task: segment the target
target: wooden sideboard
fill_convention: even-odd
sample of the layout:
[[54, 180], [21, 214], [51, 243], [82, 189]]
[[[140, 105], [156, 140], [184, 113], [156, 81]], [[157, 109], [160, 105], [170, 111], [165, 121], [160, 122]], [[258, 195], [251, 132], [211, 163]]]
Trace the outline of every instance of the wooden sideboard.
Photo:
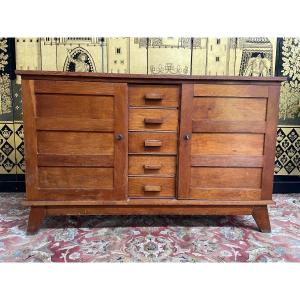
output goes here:
[[25, 139], [26, 179], [26, 200], [24, 204], [31, 207], [27, 232], [34, 232], [40, 227], [45, 216], [58, 215], [93, 215], [97, 214], [120, 215], [154, 215], [158, 214], [179, 215], [252, 215], [261, 231], [271, 232], [267, 206], [272, 203], [272, 189], [280, 83], [286, 78], [278, 77], [259, 78], [248, 77], [167, 76], [53, 72], [46, 71], [17, 71], [22, 77], [22, 91]]

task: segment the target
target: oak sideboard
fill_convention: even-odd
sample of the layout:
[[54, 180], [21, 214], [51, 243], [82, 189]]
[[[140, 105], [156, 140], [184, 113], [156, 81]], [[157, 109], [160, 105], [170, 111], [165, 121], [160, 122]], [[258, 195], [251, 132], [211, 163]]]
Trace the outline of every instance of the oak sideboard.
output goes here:
[[267, 205], [272, 203], [272, 192], [279, 94], [282, 77], [227, 77], [106, 74], [40, 71], [16, 71], [22, 78], [22, 91], [25, 141], [26, 179], [26, 199], [23, 203], [31, 208], [28, 225], [28, 232], [36, 232], [46, 216], [59, 215], [231, 215], [252, 215], [262, 232], [271, 232]]

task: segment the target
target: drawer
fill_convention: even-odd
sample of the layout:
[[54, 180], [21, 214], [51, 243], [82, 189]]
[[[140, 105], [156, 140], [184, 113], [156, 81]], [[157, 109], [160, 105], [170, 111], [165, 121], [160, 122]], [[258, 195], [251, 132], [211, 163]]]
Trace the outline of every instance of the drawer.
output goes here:
[[174, 176], [176, 172], [176, 156], [164, 156], [144, 155], [129, 155], [129, 175], [165, 175]]
[[178, 107], [179, 100], [180, 96], [180, 90], [179, 86], [165, 85], [130, 85], [129, 88], [129, 106], [151, 106], [174, 107]]
[[175, 178], [165, 178], [145, 177], [129, 177], [129, 197], [162, 197], [171, 198], [175, 197]]
[[134, 132], [129, 132], [129, 153], [150, 153], [173, 154], [177, 154], [177, 133], [156, 133], [138, 132], [140, 133]]
[[155, 109], [137, 108], [133, 108], [129, 110], [129, 130], [170, 130], [176, 131], [178, 126], [178, 109]]

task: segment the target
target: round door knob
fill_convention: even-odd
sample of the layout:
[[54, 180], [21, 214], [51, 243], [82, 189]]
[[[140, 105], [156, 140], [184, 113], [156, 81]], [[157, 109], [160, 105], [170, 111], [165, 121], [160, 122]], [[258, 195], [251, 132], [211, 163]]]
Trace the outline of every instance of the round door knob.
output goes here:
[[116, 137], [117, 140], [119, 141], [123, 139], [124, 138], [123, 134], [117, 134]]
[[191, 135], [189, 134], [185, 134], [184, 136], [184, 140], [190, 140], [191, 139]]

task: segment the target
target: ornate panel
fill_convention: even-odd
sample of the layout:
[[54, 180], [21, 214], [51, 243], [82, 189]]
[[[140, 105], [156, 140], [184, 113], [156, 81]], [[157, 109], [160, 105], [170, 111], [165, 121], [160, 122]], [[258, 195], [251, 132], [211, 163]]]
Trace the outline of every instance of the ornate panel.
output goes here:
[[149, 38], [148, 45], [148, 74], [179, 74], [188, 75], [190, 74], [191, 52], [191, 38]]
[[275, 175], [300, 175], [300, 127], [281, 127], [283, 126], [279, 127], [278, 126], [277, 135], [276, 157], [275, 162]]
[[82, 71], [97, 72], [105, 72], [103, 51], [104, 43], [104, 38], [95, 38], [91, 37], [83, 38], [62, 38], [56, 37], [58, 38], [16, 38], [16, 68], [19, 69], [44, 70], [52, 70], [78, 72]]
[[148, 39], [146, 38], [130, 38], [130, 54], [129, 59], [130, 69], [130, 73], [137, 74], [147, 74], [147, 47]]
[[12, 95], [11, 97], [11, 81], [8, 74], [2, 74], [4, 75], [0, 75], [0, 120], [12, 120], [13, 118]]
[[9, 175], [9, 180], [15, 180], [16, 168], [16, 153], [14, 129], [13, 119], [14, 119], [13, 91], [12, 87], [14, 83], [14, 52], [13, 54], [14, 46], [14, 39], [0, 38], [0, 175]]
[[7, 47], [8, 49], [7, 39], [3, 38], [0, 38], [0, 70], [3, 71], [5, 71], [4, 70], [8, 64], [8, 60]]
[[300, 38], [278, 38], [278, 45], [279, 51], [277, 67], [277, 75], [282, 75], [288, 77], [287, 81], [282, 83], [281, 93], [280, 98], [280, 105], [279, 124], [284, 125], [300, 125]]
[[16, 151], [14, 135], [14, 126], [13, 122], [0, 122], [0, 174], [9, 174], [11, 175], [16, 174]]
[[210, 75], [214, 76], [218, 75], [247, 76], [269, 76], [274, 75], [276, 52], [276, 38], [193, 38], [192, 75]]
[[24, 150], [24, 135], [23, 122], [19, 121], [18, 121], [14, 123], [15, 139], [16, 163], [16, 171], [19, 176], [19, 174], [23, 174], [25, 173], [25, 169]]
[[13, 109], [11, 89], [11, 83], [12, 75], [11, 68], [12, 68], [11, 64], [13, 65], [12, 61], [11, 56], [12, 47], [11, 46], [12, 42], [8, 39], [4, 38], [0, 38], [0, 121], [13, 121]]

